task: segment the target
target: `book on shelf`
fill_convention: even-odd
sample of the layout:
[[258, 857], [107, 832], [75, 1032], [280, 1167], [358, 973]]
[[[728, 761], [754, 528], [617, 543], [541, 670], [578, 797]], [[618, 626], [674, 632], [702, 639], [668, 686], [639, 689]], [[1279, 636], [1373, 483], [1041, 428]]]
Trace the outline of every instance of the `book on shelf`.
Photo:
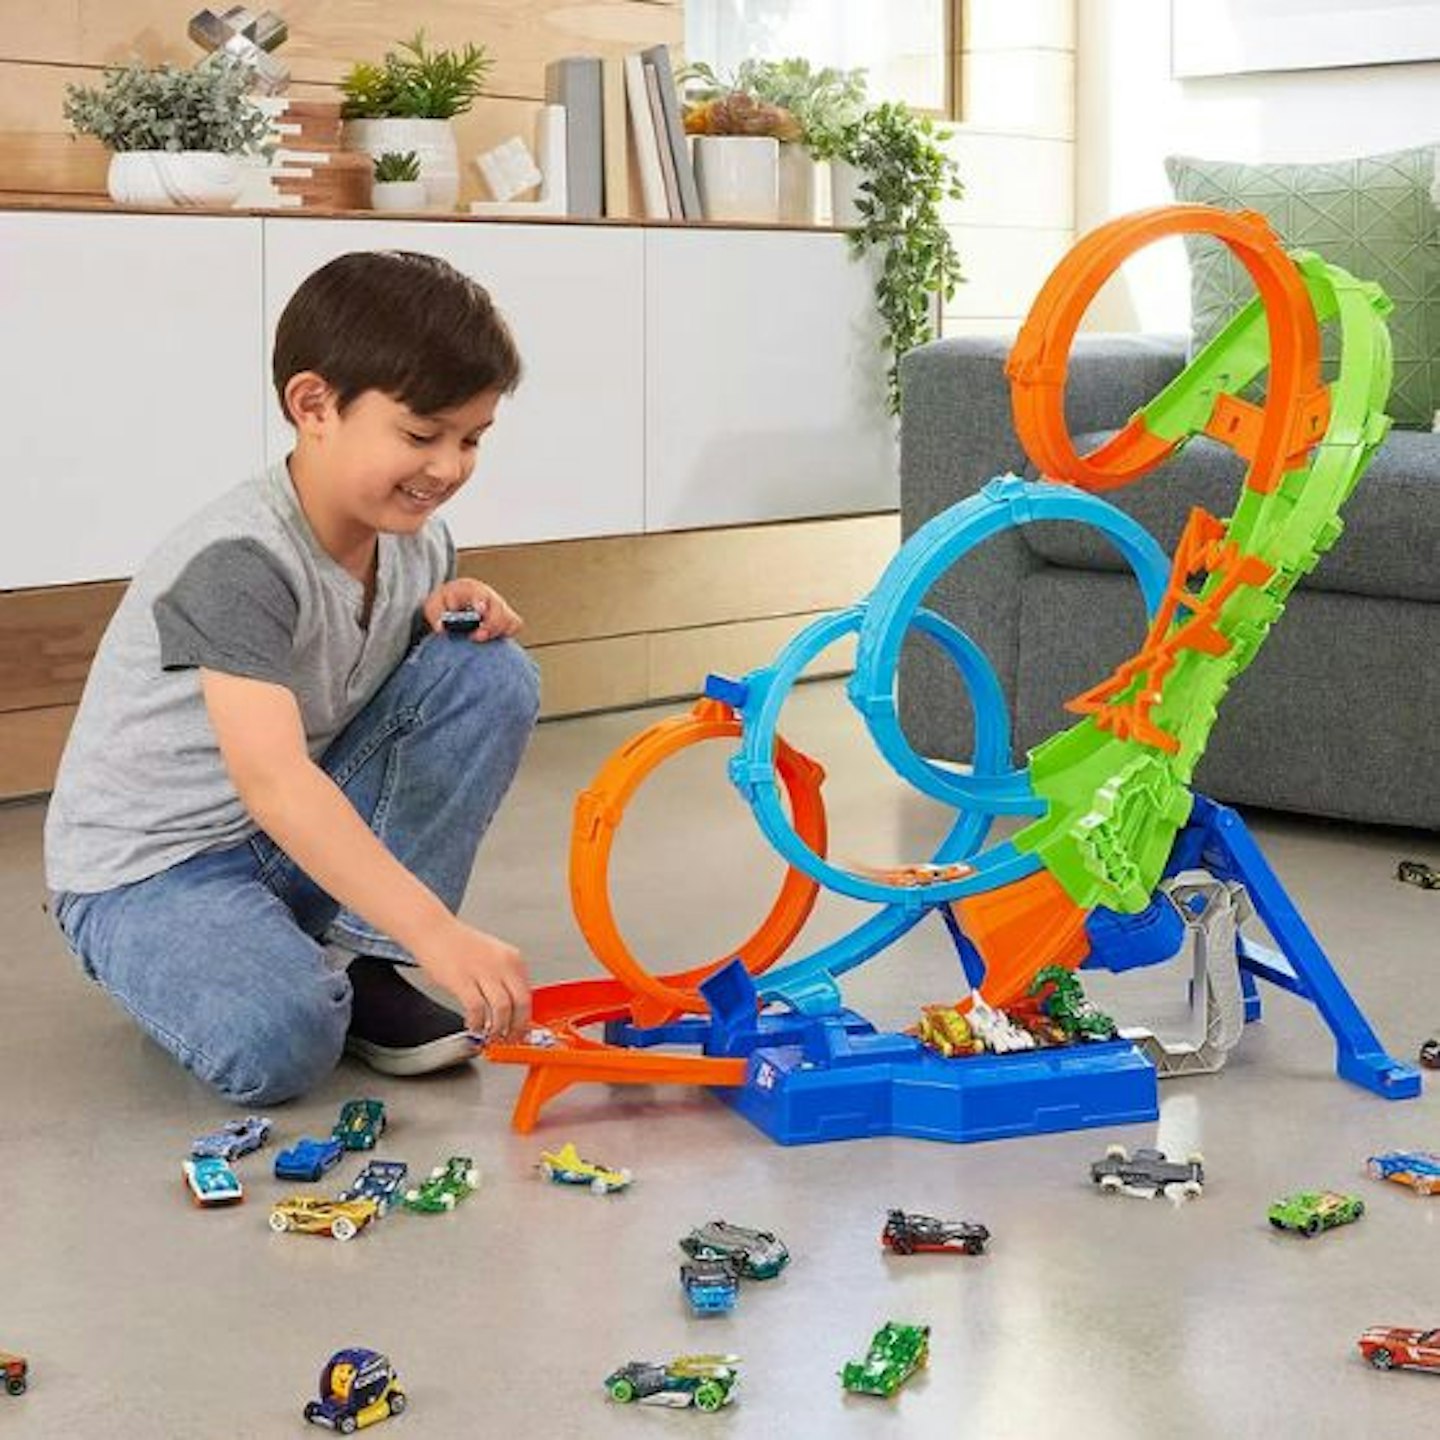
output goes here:
[[643, 63], [638, 52], [627, 55], [624, 60], [625, 88], [634, 142], [635, 158], [639, 178], [644, 218], [663, 219], [669, 216], [663, 177], [660, 165], [659, 138], [652, 116]]
[[643, 65], [651, 119], [656, 131], [659, 159], [668, 218], [683, 218], [683, 204], [673, 155], [666, 138], [666, 126], [656, 71], [653, 66]]
[[604, 214], [613, 218], [644, 218], [645, 212], [633, 134], [628, 113], [624, 59], [619, 56], [610, 56], [602, 60], [602, 133]]
[[568, 56], [549, 62], [545, 68], [546, 103], [564, 106], [565, 111], [566, 213], [579, 218], [600, 218], [605, 212], [603, 189], [604, 165], [603, 148], [602, 61], [596, 56]]
[[695, 220], [704, 218], [695, 178], [668, 46], [662, 43], [652, 46], [641, 52], [641, 58], [648, 74], [654, 73], [657, 94], [663, 117], [663, 124], [659, 128], [659, 144], [668, 150], [678, 189], [680, 205], [673, 213], [678, 217]]

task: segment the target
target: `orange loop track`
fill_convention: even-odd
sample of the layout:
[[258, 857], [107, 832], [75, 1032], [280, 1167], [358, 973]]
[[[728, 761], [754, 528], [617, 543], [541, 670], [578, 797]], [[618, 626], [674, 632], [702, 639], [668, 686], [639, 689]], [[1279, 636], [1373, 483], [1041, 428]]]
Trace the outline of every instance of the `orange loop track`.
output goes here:
[[[587, 1082], [729, 1086], [743, 1084], [747, 1061], [614, 1046], [584, 1035], [584, 1028], [626, 1019], [646, 1029], [708, 1010], [698, 985], [721, 967], [738, 957], [751, 975], [763, 974], [785, 951], [808, 918], [818, 894], [818, 882], [790, 867], [763, 922], [739, 947], [700, 965], [665, 975], [655, 975], [635, 958], [620, 932], [609, 897], [609, 867], [614, 839], [630, 799], [654, 770], [677, 753], [707, 740], [740, 738], [742, 722], [730, 706], [706, 698], [686, 715], [658, 721], [613, 753], [576, 804], [571, 846], [570, 885], [575, 917], [593, 953], [616, 978], [560, 983], [534, 991], [532, 1020], [555, 1038], [552, 1045], [496, 1043], [485, 1051], [490, 1060], [529, 1067], [511, 1122], [516, 1131], [529, 1133], [545, 1103], [573, 1084]], [[821, 792], [823, 768], [782, 741], [777, 743], [776, 768], [788, 795], [797, 832], [816, 853], [824, 855], [829, 834]]]

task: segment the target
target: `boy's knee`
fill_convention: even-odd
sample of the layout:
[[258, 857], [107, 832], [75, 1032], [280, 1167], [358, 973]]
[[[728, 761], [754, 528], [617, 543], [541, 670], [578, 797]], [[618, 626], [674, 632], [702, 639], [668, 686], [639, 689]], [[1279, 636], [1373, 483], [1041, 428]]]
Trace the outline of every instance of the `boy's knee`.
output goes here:
[[343, 1052], [350, 1012], [348, 979], [337, 973], [307, 989], [265, 996], [263, 1005], [247, 1006], [227, 1031], [223, 1054], [209, 1056], [207, 1066], [194, 1068], [226, 1098], [242, 1105], [268, 1105], [299, 1097], [331, 1074]]
[[463, 642], [447, 636], [432, 636], [421, 647], [430, 651], [434, 662], [447, 665], [456, 684], [463, 688], [467, 704], [482, 708], [493, 723], [511, 723], [528, 728], [533, 727], [539, 712], [540, 688], [538, 667], [521, 645], [510, 639], [498, 639], [481, 643]]

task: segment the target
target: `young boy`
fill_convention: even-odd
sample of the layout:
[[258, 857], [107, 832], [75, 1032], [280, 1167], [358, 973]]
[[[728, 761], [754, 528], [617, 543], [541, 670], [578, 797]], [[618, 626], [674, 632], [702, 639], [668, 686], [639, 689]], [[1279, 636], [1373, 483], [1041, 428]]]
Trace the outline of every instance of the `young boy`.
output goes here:
[[[530, 996], [519, 951], [456, 917], [480, 839], [511, 782], [539, 710], [536, 668], [512, 638], [522, 621], [490, 586], [456, 576], [453, 544], [435, 512], [469, 480], [480, 440], [521, 375], [518, 351], [485, 291], [443, 261], [422, 254], [344, 254], [306, 279], [280, 316], [273, 357], [274, 387], [297, 437], [289, 459], [218, 499], [172, 534], [135, 577], [100, 644], [61, 765], [46, 823], [46, 864], [54, 917], [85, 968], [165, 1049], [226, 1097], [250, 1106], [300, 1095], [333, 1068], [344, 1048], [386, 1073], [413, 1074], [473, 1058], [477, 1036], [524, 1033]], [[464, 1018], [405, 981], [395, 964], [416, 963], [454, 997]], [[470, 607], [482, 620], [468, 635], [446, 631], [442, 614]]]

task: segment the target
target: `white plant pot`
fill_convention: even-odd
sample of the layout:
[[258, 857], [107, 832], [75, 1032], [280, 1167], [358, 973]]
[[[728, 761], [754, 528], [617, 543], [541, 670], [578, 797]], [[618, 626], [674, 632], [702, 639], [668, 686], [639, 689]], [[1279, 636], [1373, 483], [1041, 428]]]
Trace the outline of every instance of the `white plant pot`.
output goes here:
[[377, 211], [424, 211], [428, 202], [426, 187], [422, 180], [409, 181], [374, 181], [372, 185], [372, 208]]
[[420, 160], [420, 180], [426, 191], [425, 210], [452, 211], [457, 207], [460, 185], [458, 153], [453, 127], [449, 120], [432, 119], [389, 118], [381, 119], [347, 120], [343, 126], [344, 146], [347, 150], [365, 152], [375, 160], [385, 153], [414, 152]]
[[728, 136], [701, 136], [694, 141], [694, 168], [704, 216], [708, 220], [777, 223], [779, 218], [779, 142], [772, 137]]
[[856, 201], [865, 177], [863, 172], [849, 162], [833, 158], [830, 163], [831, 175], [831, 219], [834, 226], [847, 229], [857, 227], [861, 222], [861, 217]]
[[819, 199], [819, 165], [801, 143], [782, 143], [779, 148], [779, 219], [782, 224], [811, 226], [817, 223]]
[[231, 206], [242, 189], [242, 166], [236, 156], [204, 151], [125, 151], [112, 154], [107, 175], [107, 188], [112, 199], [121, 204], [161, 206]]

